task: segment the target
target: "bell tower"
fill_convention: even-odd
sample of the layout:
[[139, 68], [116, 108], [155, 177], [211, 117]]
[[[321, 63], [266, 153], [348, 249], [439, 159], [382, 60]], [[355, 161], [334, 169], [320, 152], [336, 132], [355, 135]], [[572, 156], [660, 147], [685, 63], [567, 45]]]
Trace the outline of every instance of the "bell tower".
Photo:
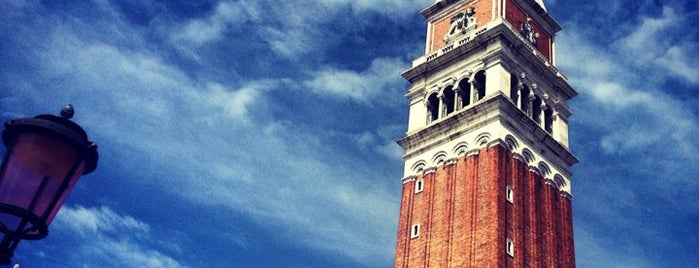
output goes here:
[[571, 166], [579, 161], [570, 151], [568, 143], [568, 119], [572, 113], [566, 101], [578, 94], [555, 66], [555, 34], [562, 28], [547, 12], [541, 0], [439, 0], [421, 11], [427, 21], [425, 55], [414, 60], [411, 68], [401, 75], [412, 84], [406, 96], [409, 101], [409, 118], [407, 135], [397, 142], [406, 150], [404, 174], [395, 262], [396, 267], [575, 267], [571, 204]]

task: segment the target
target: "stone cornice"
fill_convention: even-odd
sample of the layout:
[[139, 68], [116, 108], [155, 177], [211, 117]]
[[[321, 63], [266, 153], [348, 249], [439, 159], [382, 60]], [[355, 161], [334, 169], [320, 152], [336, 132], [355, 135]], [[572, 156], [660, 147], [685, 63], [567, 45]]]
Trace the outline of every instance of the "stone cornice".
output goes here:
[[418, 154], [423, 150], [429, 149], [431, 147], [458, 138], [463, 134], [477, 129], [484, 126], [488, 123], [497, 120], [500, 103], [500, 98], [489, 98], [481, 101], [475, 105], [446, 118], [438, 120], [438, 121], [397, 141], [406, 151], [406, 158], [414, 154]]
[[[569, 186], [571, 181], [566, 176], [566, 174], [558, 173], [566, 170], [549, 170], [545, 165], [549, 162], [545, 160], [540, 160], [533, 163], [539, 163], [539, 167], [533, 164], [528, 164], [524, 158], [518, 153], [509, 149], [506, 142], [490, 141], [487, 151], [497, 147], [506, 150], [511, 150], [514, 161], [520, 161], [521, 164], [527, 167], [527, 171], [537, 175], [529, 178], [534, 179], [540, 179], [545, 185], [555, 188], [563, 197], [572, 198], [571, 190]], [[439, 172], [439, 168], [433, 166], [422, 170], [409, 172], [402, 180], [403, 184], [417, 180], [422, 176], [432, 173]], [[453, 157], [441, 162], [444, 167], [456, 164], [461, 159], [467, 159], [474, 156], [484, 148], [479, 149], [471, 149], [468, 154]], [[423, 162], [422, 160], [418, 160], [419, 162]], [[424, 155], [420, 157], [425, 157]]]

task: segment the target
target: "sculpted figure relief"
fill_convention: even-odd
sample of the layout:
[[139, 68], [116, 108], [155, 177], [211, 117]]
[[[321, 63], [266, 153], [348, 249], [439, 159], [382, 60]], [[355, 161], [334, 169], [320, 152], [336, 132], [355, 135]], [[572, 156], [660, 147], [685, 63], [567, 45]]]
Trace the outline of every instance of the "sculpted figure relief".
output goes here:
[[521, 33], [531, 44], [535, 45], [539, 36], [539, 33], [535, 32], [532, 25], [531, 24], [531, 18], [527, 18], [527, 22], [521, 23], [520, 27]]
[[446, 43], [450, 43], [455, 38], [464, 34], [469, 30], [476, 27], [476, 20], [474, 16], [475, 12], [475, 8], [469, 7], [464, 12], [460, 12], [451, 18], [451, 24], [450, 28], [443, 38]]

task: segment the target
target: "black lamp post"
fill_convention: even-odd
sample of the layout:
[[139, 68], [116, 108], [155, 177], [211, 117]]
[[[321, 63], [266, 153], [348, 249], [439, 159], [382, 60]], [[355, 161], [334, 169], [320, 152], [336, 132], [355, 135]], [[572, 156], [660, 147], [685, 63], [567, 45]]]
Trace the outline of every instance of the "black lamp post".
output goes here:
[[61, 116], [47, 115], [39, 115], [32, 118], [25, 118], [10, 120], [5, 123], [2, 139], [7, 149], [0, 170], [0, 232], [4, 235], [0, 244], [0, 264], [9, 264], [14, 251], [21, 239], [34, 240], [42, 239], [48, 235], [48, 227], [80, 176], [94, 171], [97, 165], [98, 157], [96, 144], [88, 140], [85, 131], [77, 124], [70, 120], [74, 113], [72, 105], [66, 105], [61, 112]]

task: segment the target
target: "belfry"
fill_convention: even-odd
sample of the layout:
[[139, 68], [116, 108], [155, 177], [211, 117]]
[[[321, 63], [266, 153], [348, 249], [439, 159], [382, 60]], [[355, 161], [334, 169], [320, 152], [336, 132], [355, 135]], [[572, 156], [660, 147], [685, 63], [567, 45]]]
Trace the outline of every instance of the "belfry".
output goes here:
[[439, 0], [421, 11], [427, 21], [425, 54], [414, 60], [411, 68], [402, 74], [412, 85], [406, 95], [409, 101], [409, 118], [407, 135], [398, 142], [406, 151], [400, 214], [394, 267], [575, 267], [571, 203], [571, 166], [578, 162], [568, 146], [568, 118], [573, 114], [566, 102], [577, 94], [556, 67], [554, 35], [562, 28], [548, 13], [541, 0]]

